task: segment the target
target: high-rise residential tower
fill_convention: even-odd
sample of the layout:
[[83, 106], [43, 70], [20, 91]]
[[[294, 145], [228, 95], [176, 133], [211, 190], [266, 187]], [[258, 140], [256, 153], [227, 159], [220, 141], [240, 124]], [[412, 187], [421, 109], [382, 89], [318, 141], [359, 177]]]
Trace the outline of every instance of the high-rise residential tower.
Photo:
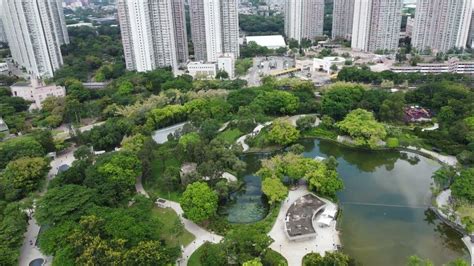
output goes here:
[[195, 61], [200, 61], [217, 62], [218, 57], [225, 53], [232, 53], [237, 57], [240, 55], [239, 46], [238, 4], [237, 0], [189, 0], [189, 6], [191, 22], [191, 31], [194, 48]]
[[300, 42], [303, 39], [313, 39], [316, 37], [323, 35], [324, 15], [324, 0], [286, 0], [285, 5], [285, 33], [288, 38], [296, 40]]
[[446, 51], [454, 47], [460, 48], [465, 47], [467, 43], [474, 1], [470, 0], [458, 0], [454, 1], [438, 0], [418, 0], [417, 3], [414, 29], [412, 39], [412, 46], [420, 50], [429, 48], [438, 51]]
[[178, 63], [186, 63], [189, 57], [188, 46], [186, 23], [185, 11], [184, 0], [172, 0], [172, 15], [174, 24], [175, 32], [176, 51]]
[[333, 13], [332, 37], [334, 39], [342, 38], [347, 40], [351, 39], [353, 23], [354, 11], [354, 6], [355, 0], [334, 0]]
[[352, 43], [351, 45], [353, 49], [371, 52], [379, 50], [393, 50], [397, 49], [398, 45], [402, 18], [401, 13], [403, 2], [402, 0], [355, 0], [352, 35]]
[[472, 48], [474, 48], [474, 8], [473, 8], [471, 20], [470, 30], [467, 44], [469, 46]]
[[177, 70], [178, 65], [176, 40], [175, 31], [175, 24], [173, 20], [173, 11], [172, 0], [118, 0], [118, 13], [120, 24], [126, 64], [127, 69], [142, 72], [150, 71], [162, 67], [172, 67], [173, 71]]
[[60, 46], [69, 43], [68, 35], [65, 22], [61, 0], [51, 0], [47, 1], [41, 0], [1, 0], [2, 11], [2, 21], [4, 25], [6, 35], [12, 55], [14, 61], [24, 68], [32, 75], [36, 77], [52, 77], [54, 73], [63, 63]]
[[0, 42], [7, 43], [8, 41], [6, 35], [5, 29], [3, 25], [3, 23], [1, 19], [1, 16], [0, 18]]
[[223, 43], [222, 42], [223, 48], [222, 50], [224, 54], [232, 53], [236, 59], [240, 56], [239, 37], [239, 26], [238, 1], [234, 0], [220, 0], [221, 4], [221, 24]]

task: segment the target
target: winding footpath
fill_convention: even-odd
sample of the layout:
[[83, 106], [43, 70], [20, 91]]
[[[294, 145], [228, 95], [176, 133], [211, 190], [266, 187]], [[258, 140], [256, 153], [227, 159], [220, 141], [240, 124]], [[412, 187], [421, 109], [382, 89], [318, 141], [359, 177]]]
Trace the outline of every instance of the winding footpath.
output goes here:
[[[43, 265], [51, 265], [52, 261], [52, 257], [45, 256], [36, 245], [36, 243], [40, 229], [40, 227], [34, 217], [34, 206], [33, 209], [29, 211], [29, 216], [31, 217], [28, 221], [27, 231], [25, 232], [22, 246], [20, 250], [19, 265], [24, 266], [29, 265], [30, 262], [35, 259], [41, 258], [45, 261]], [[63, 165], [67, 165], [71, 166], [75, 159], [73, 154], [75, 150], [74, 148], [56, 157], [50, 164], [51, 168], [47, 176], [47, 183], [45, 186], [46, 188], [40, 194], [41, 197], [46, 193], [48, 184], [50, 180], [51, 180], [57, 175], [59, 167]]]
[[[204, 229], [190, 220], [183, 217], [183, 211], [179, 203], [167, 200], [162, 206], [173, 209], [177, 214], [186, 229], [196, 237], [194, 241], [185, 247], [182, 252], [182, 256], [177, 261], [177, 265], [187, 265], [189, 259], [194, 252], [201, 246], [206, 242], [217, 243], [221, 241], [223, 237], [219, 235], [215, 234]], [[147, 197], [149, 197], [142, 184], [141, 177], [136, 177], [136, 188], [137, 192]]]

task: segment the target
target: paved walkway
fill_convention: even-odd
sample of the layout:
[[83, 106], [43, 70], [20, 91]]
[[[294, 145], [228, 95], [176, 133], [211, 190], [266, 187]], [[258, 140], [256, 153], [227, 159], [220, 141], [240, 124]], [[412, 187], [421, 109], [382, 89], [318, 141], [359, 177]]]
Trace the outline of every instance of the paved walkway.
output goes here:
[[439, 124], [438, 123], [434, 123], [434, 125], [430, 127], [424, 128], [423, 127], [422, 132], [426, 131], [430, 131], [437, 130], [439, 128]]
[[409, 146], [406, 148], [415, 152], [419, 152], [425, 154], [426, 154], [438, 160], [443, 163], [444, 163], [450, 166], [456, 166], [458, 163], [458, 161], [456, 157], [454, 156], [446, 155], [442, 155], [436, 152], [428, 150], [423, 148], [418, 148], [413, 146]]
[[253, 136], [258, 135], [263, 128], [273, 123], [274, 122], [270, 121], [263, 124], [258, 124], [251, 133], [244, 135], [237, 139], [236, 143], [241, 145], [243, 149], [244, 152], [249, 150], [249, 145], [245, 143], [245, 141], [249, 136]]
[[[177, 265], [186, 265], [191, 255], [202, 245], [206, 242], [218, 243], [222, 240], [222, 236], [217, 235], [206, 230], [201, 227], [193, 222], [183, 217], [183, 211], [179, 203], [167, 200], [162, 206], [172, 208], [176, 212], [179, 217], [185, 228], [196, 237], [194, 241], [184, 248], [181, 258], [177, 260]], [[148, 197], [150, 197], [143, 187], [141, 177], [137, 177], [136, 182], [136, 186], [137, 192]]]
[[168, 141], [168, 135], [173, 134], [182, 129], [187, 123], [188, 122], [183, 122], [185, 123], [182, 123], [170, 126], [165, 128], [159, 129], [155, 131], [152, 133], [152, 137], [155, 142], [159, 144], [162, 144]]
[[[303, 257], [308, 253], [313, 252], [317, 252], [323, 255], [327, 251], [334, 251], [337, 244], [340, 245], [339, 235], [336, 229], [336, 223], [334, 220], [330, 227], [316, 227], [317, 237], [312, 239], [301, 241], [289, 241], [284, 230], [285, 217], [288, 209], [294, 201], [303, 196], [310, 193], [305, 186], [301, 186], [296, 190], [290, 191], [288, 197], [283, 203], [276, 221], [269, 235], [274, 241], [270, 246], [270, 248], [282, 254], [287, 260], [289, 266], [301, 266]], [[337, 205], [322, 198], [320, 199], [324, 200], [331, 207], [337, 208]]]
[[[27, 266], [33, 260], [38, 258], [42, 258], [46, 261], [45, 265], [51, 265], [52, 258], [42, 254], [38, 247], [35, 246], [40, 228], [33, 216], [34, 215], [29, 215], [32, 217], [28, 222], [27, 232], [24, 235], [24, 239], [23, 244], [20, 251], [19, 264], [21, 266]], [[50, 164], [51, 168], [48, 174], [47, 179], [46, 189], [40, 193], [41, 197], [47, 190], [47, 186], [50, 180], [54, 178], [58, 172], [58, 168], [62, 165], [66, 164], [70, 166], [75, 159], [73, 155], [75, 149], [71, 149], [63, 154], [59, 155], [56, 159], [52, 160]], [[34, 214], [34, 209], [29, 213]]]
[[[446, 220], [449, 220], [448, 216], [453, 215], [453, 213], [456, 217], [456, 220], [454, 221], [453, 222], [460, 227], [464, 227], [458, 215], [451, 210], [451, 207], [449, 203], [449, 200], [451, 196], [451, 191], [452, 190], [448, 189], [443, 191], [436, 197], [436, 201], [438, 208], [438, 213], [443, 216]], [[463, 236], [462, 240], [466, 246], [469, 251], [471, 259], [471, 265], [474, 266], [474, 244], [471, 240], [470, 236]], [[449, 213], [447, 214], [442, 212], [440, 209], [447, 209]]]

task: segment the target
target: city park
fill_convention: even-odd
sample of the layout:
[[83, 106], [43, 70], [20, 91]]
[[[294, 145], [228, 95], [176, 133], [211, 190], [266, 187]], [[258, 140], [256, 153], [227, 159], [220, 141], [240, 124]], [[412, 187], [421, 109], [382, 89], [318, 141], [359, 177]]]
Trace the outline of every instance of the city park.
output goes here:
[[[472, 171], [469, 167], [456, 172], [464, 156], [446, 156], [433, 151], [433, 146], [446, 149], [451, 143], [433, 140], [446, 123], [465, 123], [464, 138], [470, 139], [470, 118], [458, 109], [445, 119], [446, 108], [436, 114], [439, 129], [431, 130], [433, 121], [420, 123], [407, 121], [406, 105], [420, 103], [434, 111], [441, 105], [450, 107], [451, 99], [472, 99], [471, 92], [459, 84], [444, 83], [423, 85], [412, 91], [395, 93], [356, 83], [340, 82], [325, 86], [317, 99], [312, 83], [300, 80], [266, 78], [261, 87], [226, 90], [214, 88], [230, 81], [193, 81], [188, 85], [207, 89], [183, 91], [169, 89], [129, 106], [120, 107], [104, 122], [70, 137], [77, 145], [57, 154], [46, 193], [36, 200], [33, 217], [43, 229], [37, 238], [33, 233], [34, 245], [25, 241], [22, 245], [54, 257], [55, 263], [82, 262], [105, 263], [118, 260], [124, 263], [147, 263], [148, 258], [163, 264], [175, 262], [191, 265], [254, 264], [274, 265], [289, 264], [319, 265], [318, 263], [340, 261], [347, 265], [355, 261], [378, 264], [390, 257], [395, 265], [423, 257], [440, 264], [459, 259], [469, 260], [469, 253], [461, 239], [463, 235], [445, 223], [431, 210], [433, 197], [450, 186], [452, 204], [444, 206], [448, 221], [459, 221], [465, 233], [472, 229], [468, 213], [471, 196]], [[14, 180], [18, 165], [31, 164], [47, 170], [44, 164], [34, 161], [23, 162], [18, 156], [41, 158], [50, 137], [32, 135], [8, 140], [2, 144], [6, 167], [5, 176]], [[8, 200], [20, 199], [34, 188], [19, 186], [4, 195]], [[58, 162], [71, 157], [75, 158], [68, 169], [54, 176]], [[136, 76], [116, 81], [119, 87], [128, 82], [141, 82]], [[186, 80], [169, 76], [165, 84], [174, 82], [182, 87]], [[437, 86], [438, 90], [433, 96], [423, 92]], [[166, 69], [145, 75], [165, 75]], [[88, 250], [104, 253], [90, 257]], [[35, 177], [34, 173], [26, 173], [26, 179]]]

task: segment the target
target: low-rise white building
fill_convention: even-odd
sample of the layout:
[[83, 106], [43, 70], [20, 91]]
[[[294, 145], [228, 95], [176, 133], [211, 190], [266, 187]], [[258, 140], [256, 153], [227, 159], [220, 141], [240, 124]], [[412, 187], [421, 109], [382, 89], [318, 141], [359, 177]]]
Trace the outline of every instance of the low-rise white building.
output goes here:
[[8, 65], [7, 63], [3, 62], [1, 63], [0, 64], [0, 72], [4, 72], [9, 70]]
[[415, 66], [407, 66], [391, 67], [391, 70], [396, 73], [435, 73], [433, 74], [440, 73], [447, 73], [470, 74], [474, 74], [474, 61], [466, 62], [460, 61], [457, 59], [451, 59], [447, 62], [443, 63], [420, 63]]
[[220, 56], [217, 61], [217, 66], [219, 70], [223, 70], [228, 73], [229, 77], [229, 79], [233, 79], [235, 76], [235, 58], [233, 53], [227, 53]]
[[330, 74], [331, 72], [335, 72], [330, 68], [334, 65], [336, 65], [339, 71], [344, 66], [346, 59], [342, 57], [325, 57], [323, 58], [314, 58], [313, 63], [314, 72], [315, 71], [321, 71], [321, 70], [325, 71]]
[[187, 66], [188, 71], [190, 75], [194, 78], [203, 79], [214, 79], [217, 73], [217, 65], [214, 63], [194, 62], [190, 62]]
[[22, 98], [33, 103], [30, 107], [30, 109], [42, 109], [41, 103], [48, 97], [54, 96], [55, 97], [66, 97], [66, 91], [64, 87], [55, 85], [46, 85], [41, 81], [32, 78], [31, 82], [22, 82], [16, 83], [11, 86], [11, 92], [13, 96]]
[[282, 48], [286, 47], [286, 43], [282, 35], [270, 35], [266, 36], [247, 36], [246, 39], [247, 44], [251, 42], [254, 42], [260, 46], [266, 47], [270, 49], [275, 49]]

